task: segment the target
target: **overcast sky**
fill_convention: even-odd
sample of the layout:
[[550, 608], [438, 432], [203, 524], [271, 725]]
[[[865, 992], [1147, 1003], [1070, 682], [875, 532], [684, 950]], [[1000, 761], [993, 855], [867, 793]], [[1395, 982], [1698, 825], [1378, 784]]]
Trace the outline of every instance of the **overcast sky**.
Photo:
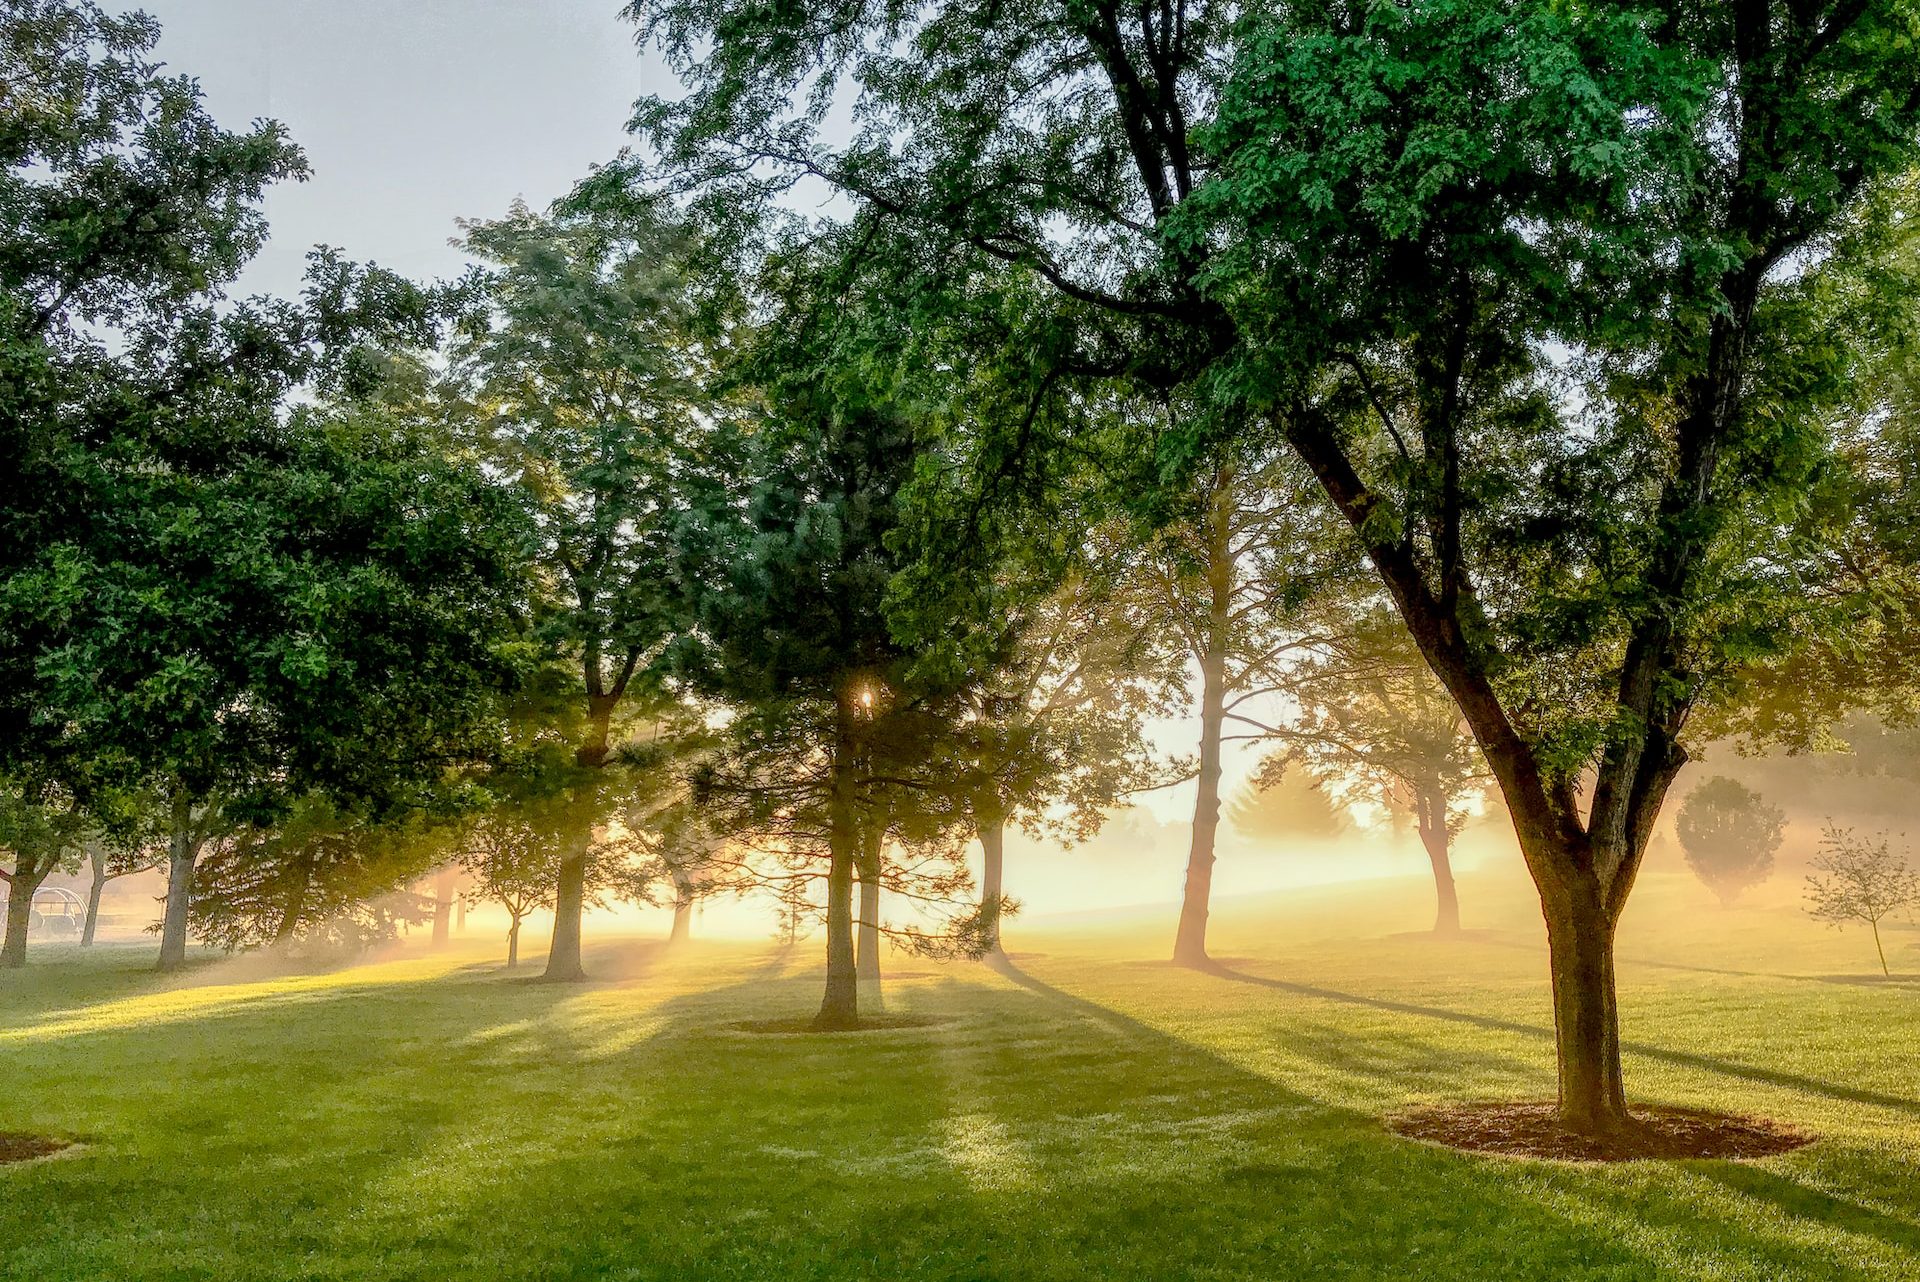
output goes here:
[[307, 183], [281, 186], [268, 201], [273, 241], [242, 280], [241, 292], [288, 292], [297, 287], [308, 247], [323, 241], [418, 278], [455, 274], [463, 261], [449, 245], [456, 217], [497, 216], [518, 195], [539, 207], [562, 193], [594, 163], [611, 158], [626, 140], [624, 126], [635, 98], [671, 83], [670, 73], [635, 47], [633, 26], [618, 19], [619, 0], [125, 0], [153, 14], [165, 27], [160, 53], [174, 71], [199, 78], [216, 119], [232, 128], [262, 116], [281, 120], [306, 152], [314, 175]]

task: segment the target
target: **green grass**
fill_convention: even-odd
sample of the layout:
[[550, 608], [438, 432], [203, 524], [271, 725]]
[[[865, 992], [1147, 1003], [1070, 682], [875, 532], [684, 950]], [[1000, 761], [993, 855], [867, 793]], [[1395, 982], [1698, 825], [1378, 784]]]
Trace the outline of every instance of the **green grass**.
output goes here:
[[[1865, 982], [1871, 946], [1807, 926], [1791, 908], [1718, 913], [1694, 887], [1653, 877], [1630, 914], [1622, 949], [1631, 1090], [1637, 1098], [1770, 1114], [1820, 1133], [1812, 1148], [1758, 1163], [1641, 1163], [1599, 1168], [1461, 1155], [1387, 1135], [1380, 1116], [1414, 1102], [1552, 1093], [1542, 953], [1523, 893], [1510, 875], [1466, 882], [1468, 918], [1500, 929], [1450, 945], [1399, 934], [1424, 912], [1418, 882], [1300, 895], [1221, 916], [1215, 939], [1237, 980], [1153, 965], [1164, 938], [1022, 926], [1016, 974], [896, 958], [887, 1008], [937, 1022], [853, 1036], [764, 1035], [738, 1026], [807, 1013], [817, 999], [816, 954], [714, 944], [669, 957], [649, 940], [604, 941], [589, 958], [601, 983], [559, 989], [502, 978], [485, 941], [312, 975], [239, 958], [164, 980], [145, 971], [151, 948], [41, 949], [30, 971], [0, 978], [0, 1129], [58, 1130], [88, 1139], [73, 1155], [0, 1170], [0, 1276], [10, 1279], [742, 1279], [1913, 1278], [1920, 1275], [1920, 981]], [[1920, 970], [1905, 932], [1891, 936], [1907, 970]]]

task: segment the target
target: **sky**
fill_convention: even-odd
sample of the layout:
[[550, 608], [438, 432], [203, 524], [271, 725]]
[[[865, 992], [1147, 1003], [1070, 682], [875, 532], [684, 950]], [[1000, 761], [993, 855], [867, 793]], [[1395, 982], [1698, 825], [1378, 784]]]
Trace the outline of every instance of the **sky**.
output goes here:
[[198, 78], [214, 117], [231, 128], [263, 116], [280, 120], [306, 152], [314, 175], [304, 184], [281, 186], [267, 201], [273, 240], [241, 280], [241, 293], [297, 290], [308, 248], [323, 241], [416, 278], [456, 275], [464, 260], [448, 241], [457, 234], [455, 219], [496, 216], [519, 196], [538, 208], [621, 148], [633, 100], [674, 83], [658, 59], [643, 58], [615, 0], [141, 0], [164, 28], [160, 54], [174, 72]]
[[[232, 128], [265, 116], [281, 121], [306, 152], [313, 177], [275, 190], [266, 204], [273, 238], [239, 282], [238, 293], [287, 294], [298, 290], [308, 249], [323, 242], [418, 279], [457, 276], [465, 261], [451, 242], [459, 218], [499, 216], [517, 197], [542, 207], [622, 147], [633, 100], [646, 93], [671, 92], [675, 79], [658, 57], [642, 54], [616, 0], [144, 0], [164, 29], [159, 53], [175, 72], [198, 78], [215, 119]], [[1014, 889], [1036, 913], [1179, 899], [1194, 792], [1191, 785], [1148, 793], [1101, 848], [1063, 854], [1027, 847], [1028, 872]], [[1224, 825], [1215, 893], [1226, 896], [1342, 877], [1423, 870], [1416, 842], [1404, 850], [1327, 851], [1312, 859], [1252, 848]], [[1198, 724], [1177, 719], [1154, 725], [1154, 736], [1169, 752], [1192, 753]], [[1259, 752], [1228, 745], [1224, 794], [1230, 798], [1257, 765]]]

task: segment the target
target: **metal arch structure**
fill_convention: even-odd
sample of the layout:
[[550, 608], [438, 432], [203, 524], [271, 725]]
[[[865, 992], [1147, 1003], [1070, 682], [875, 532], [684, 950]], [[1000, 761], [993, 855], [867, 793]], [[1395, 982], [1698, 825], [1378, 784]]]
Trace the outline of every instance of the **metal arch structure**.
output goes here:
[[64, 887], [43, 886], [33, 893], [29, 929], [30, 936], [44, 936], [52, 938], [78, 938], [82, 932], [86, 917], [86, 903], [77, 893]]

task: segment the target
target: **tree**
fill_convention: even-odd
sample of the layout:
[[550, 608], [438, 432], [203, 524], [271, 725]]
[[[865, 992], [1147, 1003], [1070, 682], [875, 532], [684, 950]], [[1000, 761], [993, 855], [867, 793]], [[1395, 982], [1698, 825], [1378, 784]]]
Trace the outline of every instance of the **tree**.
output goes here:
[[229, 951], [266, 944], [285, 950], [299, 946], [325, 951], [353, 951], [396, 938], [400, 928], [428, 921], [431, 905], [406, 887], [443, 855], [445, 836], [418, 814], [398, 814], [379, 821], [339, 806], [322, 794], [297, 799], [270, 823], [245, 827], [201, 858], [194, 869], [189, 926], [193, 935]]
[[1208, 966], [1206, 943], [1211, 881], [1221, 807], [1222, 748], [1227, 742], [1273, 737], [1275, 729], [1260, 718], [1261, 703], [1289, 690], [1291, 669], [1326, 643], [1323, 597], [1341, 569], [1339, 545], [1329, 546], [1324, 513], [1315, 497], [1305, 491], [1298, 464], [1276, 444], [1243, 439], [1200, 469], [1186, 514], [1165, 527], [1157, 537], [1159, 621], [1182, 642], [1199, 677], [1200, 735], [1195, 807], [1182, 909], [1173, 951], [1176, 965]]
[[1717, 894], [1724, 906], [1730, 906], [1743, 890], [1764, 881], [1772, 870], [1775, 855], [1781, 844], [1785, 820], [1783, 810], [1767, 804], [1759, 794], [1731, 778], [1716, 776], [1702, 782], [1687, 795], [1676, 815], [1676, 831], [1688, 864], [1702, 882]]
[[565, 856], [564, 831], [556, 826], [542, 826], [510, 808], [502, 807], [489, 812], [474, 822], [461, 848], [461, 864], [473, 877], [466, 895], [474, 903], [498, 902], [509, 914], [507, 968], [517, 968], [520, 930], [523, 920], [534, 911], [552, 907], [557, 896], [560, 866]]
[[1578, 1133], [1608, 1134], [1630, 1126], [1620, 1065], [1613, 937], [1698, 708], [1740, 701], [1742, 678], [1802, 645], [1819, 619], [1821, 535], [1782, 537], [1817, 494], [1831, 450], [1821, 410], [1842, 400], [1843, 343], [1817, 305], [1823, 289], [1859, 270], [1885, 229], [1871, 193], [1915, 163], [1920, 85], [1905, 8], [1888, 3], [1702, 5], [1663, 13], [1489, 3], [1416, 7], [1358, 27], [1277, 14], [1250, 25], [1203, 145], [1216, 166], [1191, 233], [1227, 250], [1208, 264], [1213, 293], [1232, 314], [1246, 363], [1234, 380], [1269, 407], [1361, 543], [1424, 658], [1458, 704], [1499, 786], [1540, 896], [1549, 939], [1563, 1122]]
[[95, 835], [85, 846], [90, 878], [85, 922], [80, 942], [83, 947], [91, 947], [96, 941], [104, 890], [110, 881], [123, 877], [153, 871], [159, 867], [165, 856], [164, 842], [156, 843], [146, 840]]
[[1162, 615], [1142, 604], [1138, 572], [1139, 551], [1110, 536], [1057, 588], [1024, 601], [1011, 590], [1002, 611], [1011, 640], [1005, 659], [985, 671], [980, 682], [963, 692], [952, 724], [954, 775], [984, 857], [979, 918], [989, 954], [1001, 953], [1000, 923], [1011, 902], [1004, 894], [1004, 836], [1009, 823], [1069, 841], [1090, 838], [1104, 823], [1107, 811], [1123, 797], [1161, 781], [1169, 771], [1157, 759], [1142, 730], [1145, 716], [1169, 710], [1176, 696], [1179, 652], [1154, 628]]
[[[713, 346], [724, 337], [692, 288], [689, 233], [658, 203], [583, 199], [546, 218], [517, 205], [505, 219], [466, 224], [465, 248], [493, 266], [483, 279], [485, 306], [451, 348], [452, 367], [439, 404], [524, 506], [537, 534], [536, 556], [542, 575], [540, 633], [572, 656], [580, 676], [574, 761], [581, 770], [599, 771], [616, 758], [615, 715], [631, 713], [641, 725], [658, 725], [677, 713], [667, 682], [671, 644], [686, 625], [686, 604], [677, 586], [673, 530], [685, 505], [684, 476], [703, 426], [721, 408], [709, 394]], [[561, 865], [546, 979], [565, 982], [585, 978], [580, 953], [588, 854], [584, 831]]]
[[1830, 823], [1824, 828], [1820, 853], [1810, 862], [1814, 872], [1807, 877], [1808, 913], [1839, 928], [1849, 922], [1865, 922], [1870, 927], [1884, 975], [1890, 975], [1878, 926], [1887, 915], [1920, 905], [1920, 877], [1903, 854], [1895, 854], [1884, 834], [1877, 840], [1858, 838], [1851, 829], [1840, 829]]
[[1286, 745], [1263, 770], [1278, 774], [1301, 764], [1344, 802], [1371, 801], [1411, 817], [1430, 862], [1437, 891], [1435, 934], [1452, 935], [1460, 931], [1459, 904], [1451, 866], [1451, 842], [1468, 819], [1470, 803], [1488, 784], [1486, 768], [1456, 704], [1427, 667], [1396, 619], [1377, 610], [1359, 613], [1288, 674], [1287, 694], [1299, 710], [1291, 722], [1274, 732]]
[[1352, 831], [1351, 817], [1328, 796], [1328, 792], [1302, 770], [1282, 769], [1276, 764], [1262, 769], [1255, 779], [1240, 789], [1226, 807], [1227, 821], [1244, 836], [1282, 842], [1305, 837], [1325, 841]]
[[[769, 317], [734, 374], [763, 406], [752, 422], [720, 437], [684, 536], [687, 581], [697, 585], [699, 645], [682, 654], [683, 671], [701, 692], [732, 707], [725, 743], [693, 779], [693, 798], [720, 836], [776, 865], [775, 881], [826, 881], [827, 977], [817, 1028], [856, 1027], [860, 1011], [853, 900], [856, 874], [865, 869], [870, 980], [877, 961], [879, 887], [942, 905], [952, 903], [967, 882], [949, 834], [966, 821], [949, 788], [929, 771], [951, 734], [956, 695], [973, 683], [979, 614], [957, 604], [939, 638], [898, 624], [904, 574], [921, 563], [901, 497], [914, 477], [939, 468], [945, 385], [939, 368], [901, 359], [898, 312], [888, 306], [890, 279], [866, 273], [880, 229], [863, 227], [851, 236], [825, 236], [769, 254], [759, 279]], [[913, 946], [976, 949], [968, 912], [940, 932], [894, 931]], [[963, 598], [956, 579], [935, 577], [925, 597]], [[887, 859], [890, 838], [917, 853], [911, 859]]]
[[12, 855], [13, 869], [0, 871], [8, 892], [4, 942], [0, 944], [0, 968], [24, 967], [35, 896], [52, 871], [76, 868], [93, 822], [71, 797], [48, 785], [0, 780], [0, 847]]

